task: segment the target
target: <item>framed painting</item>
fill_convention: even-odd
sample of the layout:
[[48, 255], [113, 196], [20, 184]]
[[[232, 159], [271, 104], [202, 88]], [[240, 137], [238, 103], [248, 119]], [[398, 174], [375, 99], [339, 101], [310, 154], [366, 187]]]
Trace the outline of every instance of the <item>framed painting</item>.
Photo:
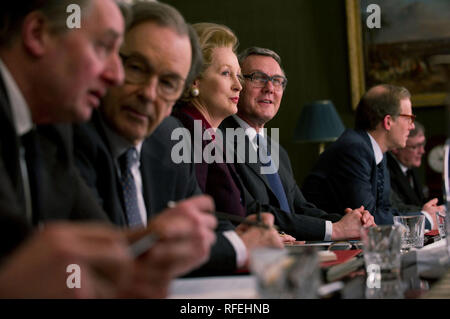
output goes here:
[[[413, 106], [437, 106], [442, 105], [446, 96], [446, 79], [443, 67], [433, 62], [450, 53], [450, 0], [346, 0], [347, 30], [351, 96], [354, 110], [360, 98], [367, 88], [380, 83], [387, 83], [405, 87], [411, 92]], [[369, 28], [367, 21], [372, 18], [374, 11], [366, 11], [371, 4], [378, 4], [380, 21], [379, 28]]]

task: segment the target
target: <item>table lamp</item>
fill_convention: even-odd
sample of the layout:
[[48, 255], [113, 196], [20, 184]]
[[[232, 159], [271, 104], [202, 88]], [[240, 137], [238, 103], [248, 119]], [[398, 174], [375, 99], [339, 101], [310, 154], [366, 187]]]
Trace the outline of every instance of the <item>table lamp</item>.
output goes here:
[[321, 101], [316, 101], [305, 105], [303, 108], [294, 133], [294, 141], [302, 143], [311, 142], [315, 142], [319, 143], [319, 154], [322, 153], [325, 147], [325, 142], [335, 141], [343, 132], [345, 128], [333, 104], [330, 100], [323, 100]]

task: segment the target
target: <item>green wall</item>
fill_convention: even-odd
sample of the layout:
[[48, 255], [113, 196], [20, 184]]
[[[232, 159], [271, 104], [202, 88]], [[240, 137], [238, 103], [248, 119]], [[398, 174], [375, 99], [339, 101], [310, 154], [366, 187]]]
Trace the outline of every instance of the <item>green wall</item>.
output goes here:
[[[314, 1], [310, 0], [280, 0], [276, 1], [262, 0], [168, 0], [163, 1], [176, 7], [190, 23], [205, 22], [215, 22], [227, 25], [236, 33], [240, 42], [239, 51], [249, 46], [257, 46], [271, 48], [280, 54], [289, 82], [283, 98], [279, 113], [267, 126], [280, 128], [280, 142], [287, 150], [290, 156], [297, 181], [300, 185], [317, 159], [318, 145], [295, 144], [292, 139], [296, 123], [304, 104], [316, 100], [329, 99], [333, 101], [346, 127], [353, 127], [353, 119], [354, 113], [351, 109], [347, 53], [345, 6], [345, 0]], [[444, 131], [444, 122], [437, 119], [443, 119], [443, 107], [423, 108], [413, 110], [427, 128], [429, 133], [441, 135]]]

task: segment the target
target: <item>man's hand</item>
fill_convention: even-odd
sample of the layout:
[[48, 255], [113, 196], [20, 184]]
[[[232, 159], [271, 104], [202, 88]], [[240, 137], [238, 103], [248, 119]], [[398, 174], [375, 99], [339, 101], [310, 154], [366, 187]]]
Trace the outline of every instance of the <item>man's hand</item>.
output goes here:
[[337, 222], [333, 223], [333, 227], [332, 240], [341, 240], [360, 237], [360, 231], [361, 227], [368, 227], [375, 226], [374, 219], [372, 215], [368, 211], [364, 209], [364, 206], [361, 207], [353, 210], [349, 208], [345, 208], [345, 215]]
[[350, 208], [346, 208], [345, 211], [346, 214], [354, 212], [358, 212], [361, 213], [361, 219], [362, 227], [369, 227], [376, 226], [375, 221], [374, 223], [374, 218], [370, 213], [369, 211], [364, 209], [364, 206], [361, 206], [360, 208], [353, 210]]
[[429, 213], [433, 220], [433, 230], [438, 228], [438, 219], [437, 215], [438, 213], [445, 214], [445, 209], [444, 205], [437, 205], [439, 199], [435, 198], [424, 204], [422, 210], [427, 212], [428, 213]]
[[160, 238], [153, 247], [136, 261], [134, 284], [124, 291], [124, 296], [139, 298], [145, 297], [162, 298], [167, 295], [167, 290], [171, 280], [188, 272], [200, 266], [209, 258], [210, 249], [215, 240], [214, 230], [217, 225], [217, 219], [211, 214], [214, 210], [214, 202], [209, 196], [201, 195], [177, 203], [175, 207], [167, 209], [151, 220], [147, 229], [138, 231], [128, 231], [129, 240], [134, 241], [148, 233], [155, 233]]
[[283, 232], [279, 232], [279, 235], [284, 245], [285, 244], [294, 244], [296, 242], [296, 238], [295, 238], [292, 236]]
[[[240, 224], [236, 229], [237, 233], [245, 244], [248, 253], [255, 248], [262, 247], [283, 248], [284, 246], [280, 236], [275, 228], [266, 229], [261, 227], [256, 226], [252, 226], [244, 224]], [[261, 213], [261, 219], [263, 223], [269, 226], [273, 226], [274, 222], [274, 216], [269, 213]], [[245, 219], [252, 221], [256, 221], [258, 216], [254, 215], [250, 215]], [[248, 267], [249, 258], [246, 264]]]
[[[0, 269], [0, 297], [13, 298], [112, 298], [117, 296], [122, 287], [130, 282], [134, 262], [129, 252], [127, 241], [122, 232], [110, 226], [93, 224], [59, 223], [53, 223], [45, 226], [42, 231], [37, 231], [16, 250], [13, 254], [8, 257]], [[80, 288], [69, 288], [66, 283], [70, 274], [66, 272], [67, 266], [76, 263], [80, 268]]]

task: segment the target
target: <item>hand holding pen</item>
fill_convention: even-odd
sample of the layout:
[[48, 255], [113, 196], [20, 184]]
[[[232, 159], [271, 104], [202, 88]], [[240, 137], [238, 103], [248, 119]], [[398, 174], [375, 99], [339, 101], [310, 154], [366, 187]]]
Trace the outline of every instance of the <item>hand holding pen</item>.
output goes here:
[[126, 231], [128, 239], [132, 244], [128, 247], [135, 258], [135, 269], [133, 281], [137, 284], [126, 291], [128, 297], [141, 298], [147, 297], [162, 298], [166, 296], [170, 281], [198, 267], [209, 258], [210, 248], [215, 240], [215, 229], [217, 225], [217, 219], [209, 213], [214, 210], [214, 203], [210, 196], [202, 195], [177, 202], [175, 207], [167, 208], [148, 221], [148, 226], [143, 229]]
[[[269, 213], [260, 213], [261, 222], [270, 227], [256, 227], [242, 223], [235, 229], [236, 232], [246, 247], [249, 254], [253, 249], [262, 247], [273, 248], [283, 248], [284, 246], [280, 236], [278, 232], [273, 226], [274, 220], [274, 216]], [[257, 222], [257, 216], [258, 215], [255, 214], [247, 216], [246, 220], [250, 222]]]

